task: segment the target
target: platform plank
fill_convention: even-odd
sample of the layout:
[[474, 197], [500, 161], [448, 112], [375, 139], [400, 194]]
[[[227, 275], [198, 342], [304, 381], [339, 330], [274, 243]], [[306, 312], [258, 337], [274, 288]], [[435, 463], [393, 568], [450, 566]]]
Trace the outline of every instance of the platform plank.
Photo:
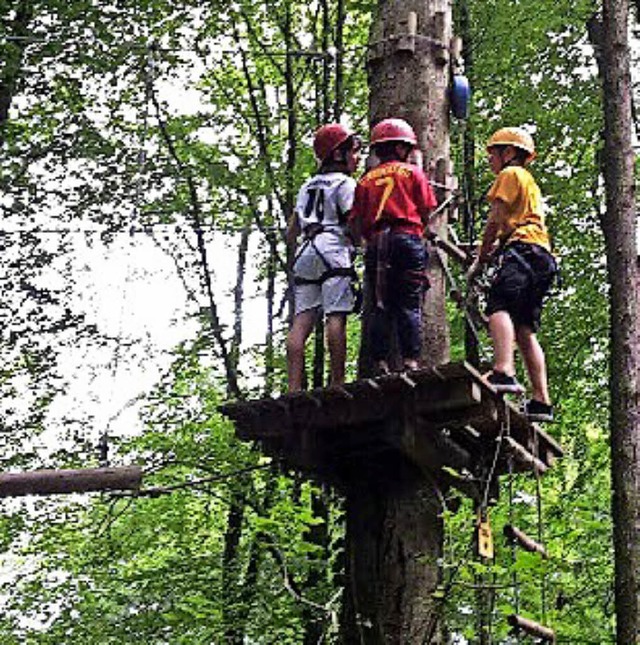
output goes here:
[[227, 403], [220, 408], [221, 412], [234, 421], [240, 439], [258, 441], [264, 451], [282, 461], [286, 466], [307, 472], [323, 480], [338, 482], [357, 476], [360, 468], [384, 468], [406, 464], [438, 474], [448, 467], [480, 478], [494, 457], [499, 436], [509, 435], [511, 451], [503, 450], [497, 462], [497, 475], [530, 468], [524, 460], [513, 460], [513, 444], [530, 453], [539, 473], [563, 455], [561, 445], [537, 425], [529, 422], [514, 403], [501, 395], [469, 364], [462, 362], [411, 372], [407, 377], [395, 374], [374, 379], [359, 380], [337, 388], [319, 389], [260, 400]]

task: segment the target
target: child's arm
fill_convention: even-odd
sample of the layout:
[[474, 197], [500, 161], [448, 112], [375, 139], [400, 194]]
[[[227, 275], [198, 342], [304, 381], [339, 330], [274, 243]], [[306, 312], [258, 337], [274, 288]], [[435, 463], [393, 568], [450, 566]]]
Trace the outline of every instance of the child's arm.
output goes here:
[[416, 183], [417, 189], [415, 198], [417, 207], [422, 221], [425, 226], [424, 235], [428, 237], [429, 233], [428, 226], [431, 214], [438, 206], [437, 200], [435, 194], [427, 177], [420, 168], [420, 172], [416, 173]]
[[493, 254], [494, 250], [502, 224], [507, 218], [507, 208], [504, 202], [500, 199], [494, 199], [491, 203], [491, 208], [488, 220], [484, 229], [478, 255], [466, 273], [467, 281], [471, 281], [481, 272], [483, 265], [488, 262]]
[[299, 220], [296, 212], [294, 211], [290, 217], [288, 223], [285, 238], [287, 246], [294, 248], [297, 238], [301, 231], [300, 230]]
[[362, 221], [363, 213], [363, 206], [364, 194], [362, 186], [358, 184], [355, 189], [354, 200], [351, 208], [347, 217], [347, 226], [352, 240], [355, 245], [360, 246], [362, 239], [362, 231], [363, 225]]
[[507, 208], [505, 203], [500, 199], [494, 199], [491, 204], [491, 208], [489, 217], [485, 227], [478, 256], [478, 260], [480, 264], [488, 262], [493, 254], [495, 245], [498, 240], [498, 236], [503, 224], [508, 218]]

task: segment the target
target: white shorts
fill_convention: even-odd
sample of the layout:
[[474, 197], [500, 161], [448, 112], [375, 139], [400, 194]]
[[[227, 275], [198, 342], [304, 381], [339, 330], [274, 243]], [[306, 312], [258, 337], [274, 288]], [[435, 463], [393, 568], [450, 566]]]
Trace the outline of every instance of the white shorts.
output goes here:
[[[325, 315], [335, 313], [349, 313], [353, 310], [355, 302], [350, 277], [346, 276], [335, 276], [315, 284], [297, 284], [294, 291], [296, 315], [310, 309], [321, 308]], [[318, 280], [327, 270], [327, 264], [332, 268], [348, 268], [352, 267], [351, 252], [351, 247], [338, 243], [333, 235], [321, 234], [315, 237], [312, 242], [304, 242], [304, 247], [293, 267], [294, 276], [307, 280]]]

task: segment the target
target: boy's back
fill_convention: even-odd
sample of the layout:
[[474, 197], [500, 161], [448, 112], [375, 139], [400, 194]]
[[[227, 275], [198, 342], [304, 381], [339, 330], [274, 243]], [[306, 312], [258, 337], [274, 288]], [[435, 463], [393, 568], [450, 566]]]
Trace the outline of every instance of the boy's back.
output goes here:
[[391, 225], [396, 233], [422, 236], [426, 219], [429, 213], [437, 204], [435, 196], [426, 176], [422, 170], [416, 166], [405, 162], [393, 160], [383, 163], [366, 173], [357, 185], [354, 207], [351, 215], [355, 218], [360, 218], [363, 236], [368, 240], [376, 231]]
[[322, 227], [322, 231], [330, 233], [342, 244], [348, 244], [345, 231], [347, 215], [352, 207], [356, 182], [353, 178], [341, 172], [330, 172], [314, 175], [305, 182], [299, 191], [296, 204], [296, 209], [299, 225], [301, 231], [308, 231], [313, 227]]

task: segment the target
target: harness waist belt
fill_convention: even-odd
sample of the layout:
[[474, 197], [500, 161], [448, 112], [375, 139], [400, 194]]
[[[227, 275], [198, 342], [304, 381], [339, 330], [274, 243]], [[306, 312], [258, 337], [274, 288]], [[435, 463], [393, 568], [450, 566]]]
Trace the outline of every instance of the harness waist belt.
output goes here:
[[294, 284], [299, 285], [321, 284], [327, 280], [334, 277], [349, 277], [353, 279], [357, 278], [356, 270], [352, 267], [336, 267], [334, 268], [328, 268], [319, 278], [315, 279], [304, 278], [299, 276], [294, 276]]

